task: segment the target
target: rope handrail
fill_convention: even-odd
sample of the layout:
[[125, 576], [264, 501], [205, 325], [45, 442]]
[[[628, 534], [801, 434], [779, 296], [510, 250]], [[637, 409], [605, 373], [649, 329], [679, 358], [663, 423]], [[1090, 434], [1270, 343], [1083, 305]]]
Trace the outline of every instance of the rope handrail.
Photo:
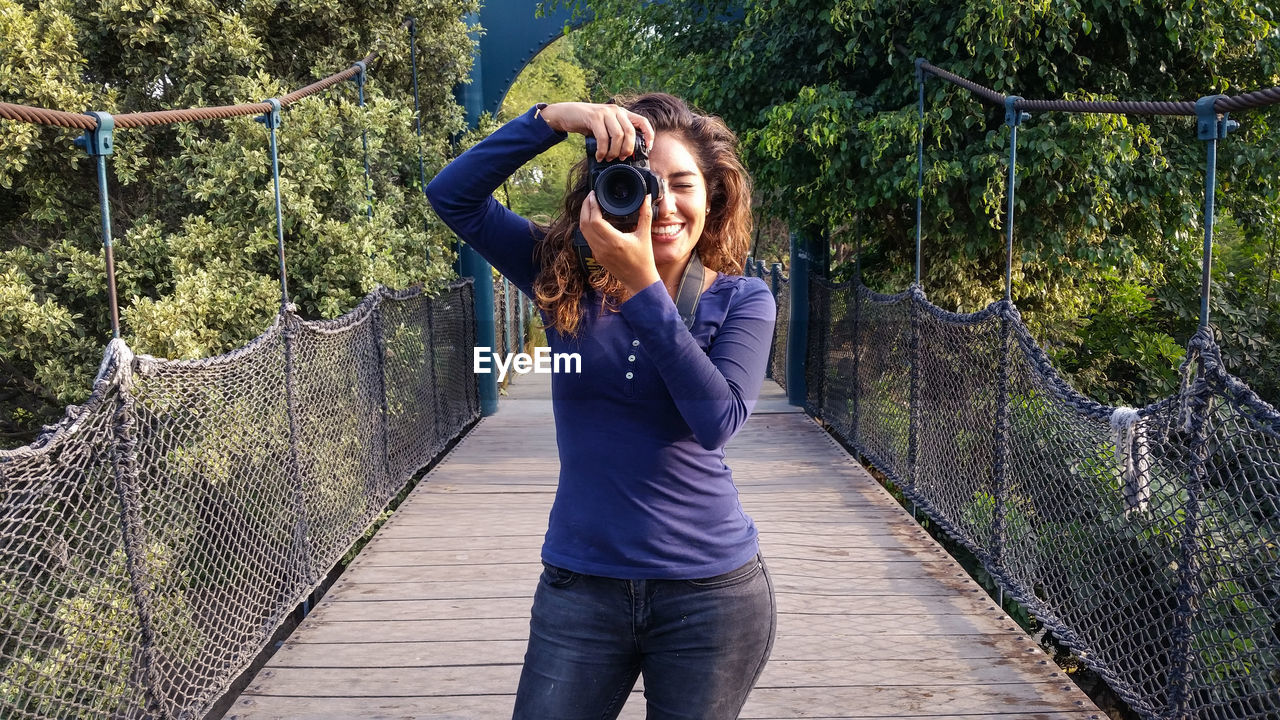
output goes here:
[[[216, 119], [261, 115], [272, 110], [270, 103], [254, 103], [117, 114], [112, 115], [116, 128], [135, 128]], [[92, 116], [20, 104], [0, 102], [0, 118], [28, 123], [84, 130], [94, 130], [98, 123]], [[279, 98], [280, 106], [288, 106], [300, 100], [351, 78], [360, 72], [360, 65], [354, 64], [347, 68]], [[379, 53], [375, 51], [370, 53], [361, 61], [367, 65], [377, 59]]]
[[[1058, 111], [1088, 113], [1161, 115], [1172, 116], [1196, 116], [1196, 105], [1195, 101], [1081, 101], [1054, 99], [1029, 99], [1019, 98], [1014, 103], [1014, 109], [1021, 111]], [[1221, 96], [1214, 103], [1215, 112], [1223, 113], [1264, 107], [1280, 103], [1280, 87], [1274, 87], [1234, 96]], [[970, 91], [989, 104], [1003, 107], [1008, 96], [927, 62], [922, 62], [921, 67], [923, 71]]]

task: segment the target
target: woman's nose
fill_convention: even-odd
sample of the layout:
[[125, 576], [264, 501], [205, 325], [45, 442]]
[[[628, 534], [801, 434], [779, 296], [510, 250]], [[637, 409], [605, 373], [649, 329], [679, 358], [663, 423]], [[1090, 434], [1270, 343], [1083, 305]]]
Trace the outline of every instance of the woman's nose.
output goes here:
[[664, 192], [659, 199], [656, 209], [656, 215], [659, 216], [675, 212], [675, 201], [673, 196], [668, 192]]

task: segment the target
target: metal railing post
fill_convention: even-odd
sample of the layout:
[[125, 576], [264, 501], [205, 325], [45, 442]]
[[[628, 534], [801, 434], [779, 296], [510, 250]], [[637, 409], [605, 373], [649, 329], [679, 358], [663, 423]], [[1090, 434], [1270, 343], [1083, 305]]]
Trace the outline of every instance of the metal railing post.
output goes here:
[[805, 407], [807, 396], [805, 370], [808, 339], [810, 258], [808, 243], [799, 233], [791, 232], [790, 312], [786, 364], [786, 387], [789, 404]]
[[107, 277], [107, 288], [112, 336], [117, 339], [121, 337], [118, 299], [106, 170], [106, 157], [114, 152], [114, 119], [110, 113], [93, 111], [86, 113], [97, 121], [97, 127], [93, 130], [88, 130], [74, 141], [75, 145], [85, 150], [87, 154], [95, 158], [100, 202], [100, 223]]
[[[373, 210], [373, 197], [371, 185], [369, 154], [369, 149], [367, 137], [367, 114], [362, 114], [361, 121], [361, 135], [362, 139], [364, 172], [366, 190], [367, 212], [367, 217], [372, 218]], [[365, 106], [365, 90], [367, 71], [367, 64], [364, 60], [353, 63], [359, 70], [353, 78], [357, 85], [358, 93], [358, 105], [362, 110]]]
[[991, 532], [990, 561], [994, 569], [1003, 565], [1003, 555], [1006, 542], [1006, 520], [1008, 493], [1008, 465], [1010, 460], [1009, 437], [1011, 430], [1011, 337], [1014, 308], [1011, 295], [1013, 244], [1013, 231], [1016, 189], [1017, 129], [1030, 115], [1017, 109], [1015, 104], [1022, 99], [1013, 95], [1005, 100], [1005, 123], [1010, 127], [1010, 140], [1006, 219], [1006, 263], [1004, 304], [1000, 313], [1000, 350], [996, 400], [997, 404], [993, 442], [992, 477], [993, 513]]

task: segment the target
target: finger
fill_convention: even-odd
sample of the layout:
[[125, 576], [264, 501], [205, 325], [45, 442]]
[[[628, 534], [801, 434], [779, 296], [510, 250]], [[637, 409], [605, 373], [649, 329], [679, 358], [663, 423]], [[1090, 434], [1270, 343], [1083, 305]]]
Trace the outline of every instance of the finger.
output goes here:
[[624, 131], [616, 113], [611, 112], [606, 115], [603, 120], [609, 136], [607, 159], [614, 159], [624, 157], [621, 153], [624, 139]]
[[621, 151], [621, 157], [629, 157], [634, 156], [636, 128], [630, 121], [630, 112], [620, 107], [618, 109], [618, 122], [623, 134], [623, 141]]
[[648, 201], [642, 203], [637, 216], [637, 224], [635, 233], [639, 237], [647, 239], [651, 230], [651, 226], [653, 214], [652, 201], [651, 196]]
[[590, 131], [591, 135], [596, 139], [597, 149], [594, 159], [598, 162], [605, 160], [608, 156], [609, 136], [609, 131], [602, 117], [596, 116], [591, 119]]
[[579, 225], [588, 225], [592, 224], [601, 217], [601, 212], [595, 197], [594, 190], [585, 197], [580, 210]]
[[645, 140], [648, 148], [652, 149], [656, 134], [649, 119], [639, 114], [628, 111], [628, 119], [630, 124], [641, 133]]

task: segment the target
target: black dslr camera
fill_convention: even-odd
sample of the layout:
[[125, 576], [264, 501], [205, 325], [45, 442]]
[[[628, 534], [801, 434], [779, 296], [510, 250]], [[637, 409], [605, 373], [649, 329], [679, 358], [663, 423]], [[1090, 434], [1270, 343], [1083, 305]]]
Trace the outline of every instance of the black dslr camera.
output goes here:
[[[651, 198], [655, 203], [661, 199], [662, 184], [649, 168], [648, 149], [643, 137], [636, 133], [634, 153], [628, 158], [596, 162], [597, 142], [594, 137], [587, 137], [585, 142], [590, 186], [594, 191], [604, 219], [623, 232], [630, 232], [636, 229], [640, 210], [644, 202]], [[591, 255], [590, 248], [580, 230], [575, 229], [574, 239], [581, 266], [588, 275], [599, 266]]]
[[660, 198], [661, 184], [656, 176], [650, 171], [646, 144], [642, 136], [637, 133], [633, 155], [627, 158], [597, 162], [595, 158], [597, 147], [596, 139], [592, 137], [585, 138], [589, 180], [605, 219], [623, 232], [633, 231], [637, 223], [640, 209], [648, 196], [656, 201]]

